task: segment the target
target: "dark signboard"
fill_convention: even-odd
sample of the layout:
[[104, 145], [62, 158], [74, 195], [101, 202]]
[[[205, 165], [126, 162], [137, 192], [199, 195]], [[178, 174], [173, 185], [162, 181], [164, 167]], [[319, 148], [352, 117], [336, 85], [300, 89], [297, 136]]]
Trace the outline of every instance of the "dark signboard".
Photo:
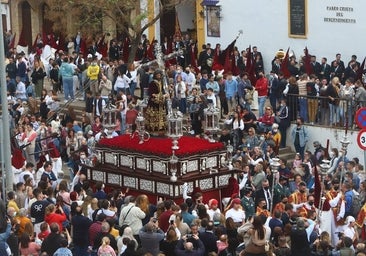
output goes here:
[[288, 24], [289, 26], [289, 37], [293, 37], [306, 38], [307, 32], [307, 5], [306, 0], [288, 0], [288, 8], [289, 16], [288, 14], [289, 20]]

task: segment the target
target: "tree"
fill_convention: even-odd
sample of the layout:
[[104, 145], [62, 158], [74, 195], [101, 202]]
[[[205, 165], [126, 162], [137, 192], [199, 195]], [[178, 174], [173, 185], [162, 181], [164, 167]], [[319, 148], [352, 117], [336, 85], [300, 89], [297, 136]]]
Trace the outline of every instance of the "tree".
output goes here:
[[[75, 33], [79, 31], [89, 34], [93, 33], [95, 38], [95, 33], [102, 32], [101, 25], [104, 18], [109, 18], [116, 21], [116, 29], [119, 33], [124, 35], [129, 39], [131, 47], [128, 62], [133, 63], [135, 56], [141, 37], [148, 27], [152, 26], [158, 21], [165, 11], [171, 10], [177, 5], [186, 0], [157, 0], [159, 5], [159, 11], [149, 18], [147, 7], [144, 10], [140, 8], [140, 1], [132, 0], [70, 0], [66, 1], [52, 0], [48, 0], [48, 7], [45, 14], [45, 18], [52, 20], [54, 23], [53, 27], [54, 31], [63, 34]], [[67, 20], [65, 16], [66, 10], [70, 12], [67, 14], [72, 16], [74, 26], [73, 31], [66, 31]]]

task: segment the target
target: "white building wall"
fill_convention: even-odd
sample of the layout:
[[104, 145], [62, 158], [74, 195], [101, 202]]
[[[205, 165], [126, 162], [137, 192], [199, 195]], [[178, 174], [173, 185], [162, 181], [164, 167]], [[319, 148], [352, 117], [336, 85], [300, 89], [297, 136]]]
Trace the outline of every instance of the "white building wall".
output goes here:
[[[155, 26], [155, 39], [160, 40], [160, 19], [156, 21]], [[155, 17], [160, 11], [159, 0], [155, 0], [154, 3], [154, 9]]]
[[[314, 153], [313, 141], [319, 141], [323, 147], [326, 147], [327, 139], [329, 139], [329, 150], [332, 148], [336, 148], [339, 150], [341, 149], [341, 145], [340, 141], [343, 140], [343, 136], [345, 135], [345, 129], [334, 129], [322, 127], [310, 126], [306, 126], [309, 133], [309, 141], [306, 146], [305, 150], [309, 150]], [[347, 136], [350, 143], [348, 146], [347, 158], [351, 159], [354, 157], [358, 157], [362, 165], [366, 166], [364, 156], [364, 151], [360, 149], [357, 143], [357, 136], [360, 131], [349, 131]], [[291, 133], [293, 129], [296, 125], [292, 124], [287, 132], [287, 146], [289, 146], [295, 151], [292, 138]]]
[[[140, 12], [143, 13], [147, 13], [148, 7], [148, 0], [140, 0]], [[142, 19], [141, 22], [141, 27], [145, 26], [147, 24], [148, 20], [147, 17], [146, 19]], [[148, 32], [148, 28], [147, 30], [145, 30], [144, 34], [148, 35], [147, 36], [148, 39], [149, 37]]]
[[[324, 1], [316, 0], [307, 0], [307, 17], [308, 33], [306, 39], [289, 38], [288, 33], [288, 0], [275, 1], [261, 0], [251, 1], [245, 0], [221, 0], [218, 5], [221, 5], [222, 9], [221, 16], [221, 37], [206, 37], [206, 41], [214, 45], [220, 42], [223, 49], [236, 38], [239, 30], [243, 30], [244, 34], [238, 39], [236, 44], [241, 51], [251, 45], [256, 45], [262, 53], [264, 60], [266, 72], [270, 71], [270, 63], [273, 58], [276, 51], [281, 48], [285, 50], [289, 47], [294, 51], [297, 58], [303, 55], [303, 49], [307, 46], [310, 54], [316, 55], [319, 62], [323, 56], [328, 58], [328, 63], [335, 59], [335, 53], [342, 53], [342, 59], [347, 63], [350, 59], [352, 54], [356, 54], [360, 63], [366, 55], [365, 49], [366, 29], [366, 15], [363, 14], [366, 7], [366, 1], [362, 0], [328, 0]], [[325, 22], [323, 18], [336, 18], [336, 12], [343, 14], [343, 18], [355, 19], [357, 23], [347, 23]], [[338, 11], [330, 11], [326, 9], [332, 6], [339, 7]], [[340, 7], [350, 7], [353, 11], [340, 11]]]

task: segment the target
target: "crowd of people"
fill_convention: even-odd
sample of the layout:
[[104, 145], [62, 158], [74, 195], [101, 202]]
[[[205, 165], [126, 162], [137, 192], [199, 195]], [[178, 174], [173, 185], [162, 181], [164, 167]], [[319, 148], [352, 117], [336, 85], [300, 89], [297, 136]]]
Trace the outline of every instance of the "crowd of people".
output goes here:
[[[339, 54], [329, 70], [324, 57], [320, 68], [312, 55], [313, 72], [306, 74], [302, 60], [290, 59], [291, 77], [286, 78], [281, 70], [282, 58], [274, 58], [270, 75], [265, 75], [262, 56], [256, 47], [240, 52], [234, 48], [232, 63], [237, 68], [223, 74], [213, 69], [221, 52], [219, 44], [213, 50], [208, 43], [199, 54], [195, 64], [190, 51], [195, 51], [195, 45], [189, 37], [175, 38], [172, 46], [167, 40], [162, 43], [163, 49], [184, 49], [184, 54], [166, 62], [167, 85], [164, 84], [163, 72], [152, 61], [150, 65], [140, 64], [140, 60], [148, 57], [149, 41], [143, 36], [138, 55], [138, 62], [127, 65], [122, 59], [121, 47], [115, 39], [110, 42], [108, 58], [98, 58], [98, 42], [89, 47], [85, 58], [76, 41], [72, 50], [59, 50], [46, 66], [42, 61], [39, 49], [32, 50], [30, 56], [10, 51], [6, 68], [9, 112], [12, 117], [12, 127], [14, 189], [3, 196], [7, 204], [0, 204], [0, 255], [221, 255], [361, 255], [365, 255], [366, 182], [363, 168], [359, 160], [336, 148], [325, 148], [317, 141], [313, 143], [316, 152], [308, 152], [309, 130], [303, 125], [316, 123], [349, 127], [355, 109], [366, 104], [366, 92], [362, 81], [355, 76], [360, 65], [354, 57], [343, 71], [339, 71], [342, 62]], [[204, 191], [197, 189], [189, 195], [186, 184], [182, 186], [183, 200], [162, 199], [156, 202], [145, 195], [133, 196], [121, 188], [112, 191], [101, 182], [89, 184], [86, 169], [91, 160], [95, 143], [106, 135], [118, 136], [132, 132], [136, 126], [135, 122], [144, 99], [148, 101], [147, 130], [158, 131], [165, 128], [164, 118], [167, 99], [189, 119], [193, 136], [204, 137], [204, 110], [210, 107], [218, 108], [224, 124], [219, 141], [234, 146], [233, 163], [236, 173], [230, 178], [228, 187], [222, 190], [222, 201], [215, 198], [206, 198]], [[292, 121], [297, 122], [290, 134], [297, 153], [292, 163], [280, 158], [278, 175], [273, 176], [271, 165], [279, 154], [279, 148], [287, 146], [286, 135]], [[78, 97], [85, 101], [85, 110], [80, 123], [71, 106], [66, 113], [59, 114], [61, 92], [66, 104]], [[117, 113], [112, 134], [103, 127], [103, 112], [106, 107], [114, 108]], [[252, 58], [255, 65], [255, 82], [246, 71], [247, 58]], [[318, 175], [323, 160], [330, 160], [326, 175]], [[70, 179], [65, 179], [63, 164], [68, 166]], [[258, 102], [258, 115], [252, 110], [253, 102]], [[140, 87], [140, 95], [136, 95], [136, 87]], [[50, 88], [46, 88], [45, 80], [50, 82]]]

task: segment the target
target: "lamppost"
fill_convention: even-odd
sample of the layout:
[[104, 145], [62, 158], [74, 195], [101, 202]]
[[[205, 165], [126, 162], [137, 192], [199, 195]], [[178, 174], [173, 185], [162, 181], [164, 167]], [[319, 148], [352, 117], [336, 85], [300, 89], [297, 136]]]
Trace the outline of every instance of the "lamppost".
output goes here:
[[278, 173], [279, 168], [281, 164], [279, 163], [280, 159], [278, 158], [272, 158], [271, 165], [270, 163], [272, 174], [272, 182], [271, 197], [272, 197], [270, 209], [271, 213], [273, 212], [274, 204], [273, 205], [274, 193], [274, 188], [276, 184], [277, 179], [276, 178], [276, 177]]
[[172, 150], [178, 150], [179, 148], [178, 143], [178, 139], [182, 137], [183, 135], [183, 116], [181, 112], [177, 110], [173, 110], [172, 112], [168, 114], [167, 118], [168, 124], [167, 136], [171, 138], [172, 138]]
[[174, 149], [172, 152], [172, 156], [170, 158], [169, 162], [170, 166], [170, 170], [171, 174], [170, 179], [171, 182], [176, 182], [177, 180], [177, 175], [176, 177], [177, 172], [178, 158], [175, 154], [175, 153]]
[[342, 185], [343, 181], [342, 183], [343, 177], [343, 173], [345, 168], [345, 164], [344, 163], [347, 152], [348, 145], [350, 144], [350, 141], [348, 140], [347, 131], [346, 129], [345, 135], [344, 135], [342, 140], [340, 141], [342, 150], [343, 152], [343, 160], [342, 158], [343, 165], [340, 178], [340, 182]]
[[[324, 181], [328, 171], [330, 167], [330, 161], [325, 159], [323, 161], [322, 159], [322, 164], [320, 164], [321, 176], [321, 190], [319, 203], [320, 205], [318, 206], [319, 212], [319, 218], [321, 217], [322, 213], [323, 206], [326, 199], [324, 195], [323, 197], [324, 191]], [[316, 176], [315, 178], [317, 178]]]
[[103, 110], [103, 116], [102, 123], [104, 128], [106, 129], [108, 134], [107, 135], [108, 138], [112, 137], [112, 134], [116, 125], [115, 123], [117, 118], [117, 110], [111, 103], [107, 104]]
[[233, 154], [234, 147], [230, 144], [230, 142], [229, 140], [227, 147], [226, 146], [227, 159], [228, 165], [227, 166], [229, 170], [232, 170], [233, 168], [232, 162]]
[[150, 139], [150, 135], [145, 129], [145, 119], [143, 116], [142, 112], [139, 112], [137, 117], [136, 120], [136, 131], [131, 134], [131, 139], [134, 138], [134, 137], [136, 133], [139, 137], [139, 144], [143, 144], [144, 142], [149, 140]]
[[209, 142], [213, 143], [216, 142], [213, 138], [214, 133], [216, 133], [219, 129], [220, 111], [216, 108], [214, 107], [212, 103], [207, 106], [209, 107], [204, 110], [205, 124], [205, 132], [209, 133]]

